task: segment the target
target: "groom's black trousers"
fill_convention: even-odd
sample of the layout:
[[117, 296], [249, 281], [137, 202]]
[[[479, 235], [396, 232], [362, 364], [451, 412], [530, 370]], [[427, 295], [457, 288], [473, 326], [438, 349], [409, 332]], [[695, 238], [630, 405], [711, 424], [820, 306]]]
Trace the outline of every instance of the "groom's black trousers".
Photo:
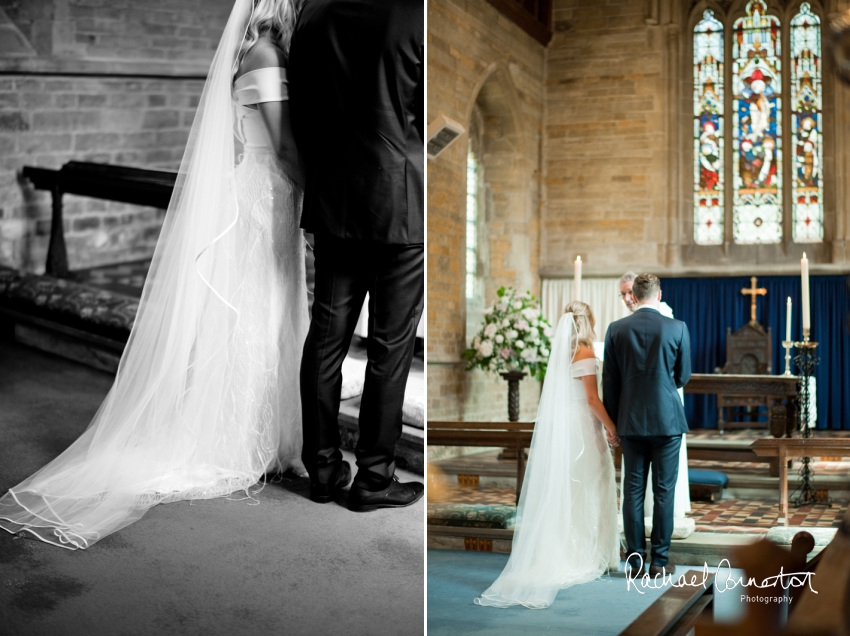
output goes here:
[[342, 459], [338, 418], [342, 380], [341, 370], [367, 291], [369, 295], [369, 336], [367, 344], [368, 361], [359, 415], [359, 438], [355, 451], [358, 469], [353, 485], [370, 490], [380, 490], [388, 485], [394, 473], [395, 445], [402, 432], [402, 409], [406, 384], [414, 352], [416, 330], [423, 309], [424, 287], [424, 245], [394, 245], [342, 239], [316, 234], [314, 251], [316, 272], [311, 324], [304, 347], [300, 376], [304, 440], [302, 458], [312, 481], [325, 484], [333, 478]]
[[647, 483], [648, 468], [652, 466], [652, 485], [654, 501], [651, 540], [651, 563], [660, 566], [667, 565], [674, 523], [674, 511], [675, 489], [678, 473], [681, 435], [669, 436], [632, 436], [620, 438], [623, 454], [624, 486], [622, 510], [627, 551], [627, 557], [633, 553], [638, 553], [646, 564], [645, 538], [644, 501]]

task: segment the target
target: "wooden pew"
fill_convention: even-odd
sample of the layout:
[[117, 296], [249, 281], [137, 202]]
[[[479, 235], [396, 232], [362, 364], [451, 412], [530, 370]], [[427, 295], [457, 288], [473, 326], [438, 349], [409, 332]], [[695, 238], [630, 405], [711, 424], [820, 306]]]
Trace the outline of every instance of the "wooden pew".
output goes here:
[[534, 426], [534, 422], [473, 422], [451, 421], [427, 421], [427, 445], [432, 446], [453, 446], [500, 447], [514, 450], [518, 453], [516, 499], [518, 503], [524, 476], [526, 463], [524, 450], [530, 446]]
[[[711, 616], [714, 597], [714, 575], [710, 574], [703, 586], [669, 587], [658, 599], [622, 632], [619, 636], [684, 636], [690, 633], [699, 621]], [[682, 575], [687, 583], [693, 581], [702, 582], [704, 572], [696, 570], [689, 570], [681, 574], [677, 573], [670, 575], [673, 582], [677, 582]]]
[[[797, 598], [812, 597], [819, 601], [826, 617], [824, 624], [834, 627], [836, 611], [840, 606], [839, 596], [834, 596], [825, 603], [816, 596], [809, 593], [806, 587], [790, 587], [788, 578], [783, 585], [789, 585], [789, 592], [795, 600], [785, 605], [752, 599], [745, 603], [746, 614], [740, 622], [732, 624], [715, 624], [713, 615], [714, 585], [714, 574], [710, 574], [705, 586], [676, 588], [671, 587], [622, 632], [620, 636], [683, 636], [694, 633], [698, 636], [764, 636], [776, 634], [833, 634], [842, 632], [823, 630], [824, 623], [813, 629], [812, 612], [807, 612], [802, 602], [797, 609]], [[759, 583], [782, 572], [786, 574], [817, 571], [823, 566], [815, 565], [826, 550], [807, 564], [807, 556], [815, 545], [814, 537], [804, 530], [794, 536], [790, 550], [765, 540], [737, 549], [736, 562], [740, 562], [746, 573], [745, 580], [751, 577]], [[724, 583], [719, 586], [720, 593], [774, 596], [781, 596], [786, 592], [779, 583], [773, 587], [768, 586], [764, 589], [738, 587], [724, 591]], [[797, 619], [797, 613], [789, 620], [786, 630], [782, 625], [782, 613], [786, 606], [789, 612], [804, 612], [806, 619]], [[702, 581], [703, 571], [692, 570], [685, 573], [685, 582]], [[790, 629], [795, 622], [803, 626], [802, 632]], [[823, 578], [820, 584], [824, 587], [831, 584], [832, 579]], [[837, 594], [845, 594], [844, 588], [839, 586]], [[844, 578], [846, 578], [850, 567], [845, 567]], [[677, 583], [678, 577], [674, 574], [671, 579]]]
[[778, 457], [779, 473], [779, 522], [788, 525], [788, 460], [795, 458], [844, 455], [850, 455], [850, 438], [765, 438], [756, 440], [751, 446], [756, 455], [763, 457]]
[[818, 594], [812, 593], [808, 588], [802, 588], [789, 608], [789, 617], [785, 631], [786, 636], [797, 636], [823, 634], [833, 634], [850, 635], [850, 510], [845, 515], [833, 540], [813, 559], [808, 564], [807, 571], [813, 572], [813, 588]]
[[47, 190], [52, 193], [52, 208], [51, 231], [45, 273], [60, 278], [70, 278], [64, 234], [63, 215], [63, 194], [72, 194], [164, 209], [168, 208], [178, 173], [163, 171], [149, 170], [104, 164], [70, 161], [59, 170], [27, 166], [23, 167], [22, 176], [30, 181], [36, 189]]

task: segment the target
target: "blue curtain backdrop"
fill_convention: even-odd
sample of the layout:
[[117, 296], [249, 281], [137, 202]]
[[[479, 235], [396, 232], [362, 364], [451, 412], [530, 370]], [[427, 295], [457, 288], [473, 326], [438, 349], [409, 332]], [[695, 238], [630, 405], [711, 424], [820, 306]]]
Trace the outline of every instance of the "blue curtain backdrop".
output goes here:
[[[689, 329], [692, 346], [692, 371], [698, 373], [711, 373], [726, 363], [726, 328], [731, 327], [733, 332], [748, 322], [750, 317], [750, 296], [742, 296], [741, 289], [751, 287], [750, 277], [728, 278], [662, 278], [662, 299], [672, 307], [676, 318], [685, 322]], [[816, 368], [818, 429], [850, 430], [850, 334], [847, 329], [850, 301], [847, 276], [812, 276], [810, 280], [811, 338], [819, 344], [817, 351], [820, 362]], [[780, 346], [785, 334], [787, 296], [792, 297], [792, 339], [802, 340], [801, 285], [800, 276], [765, 276], [758, 278], [758, 286], [767, 289], [767, 295], [758, 298], [758, 320], [763, 326], [772, 328], [773, 345], [773, 374], [784, 373], [784, 349]], [[712, 395], [685, 395], [686, 415], [691, 428], [716, 428], [717, 418], [716, 397]], [[792, 360], [792, 374], [798, 372]]]

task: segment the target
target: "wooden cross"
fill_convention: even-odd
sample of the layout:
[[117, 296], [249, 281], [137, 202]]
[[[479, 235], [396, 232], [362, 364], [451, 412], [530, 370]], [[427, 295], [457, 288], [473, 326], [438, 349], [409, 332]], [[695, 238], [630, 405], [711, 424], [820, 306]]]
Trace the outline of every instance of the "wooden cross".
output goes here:
[[760, 295], [762, 296], [766, 295], [767, 291], [765, 288], [757, 288], [757, 277], [753, 276], [751, 279], [751, 288], [743, 288], [741, 291], [742, 294], [751, 296], [751, 317], [750, 324], [758, 324], [756, 319], [757, 301], [756, 297]]

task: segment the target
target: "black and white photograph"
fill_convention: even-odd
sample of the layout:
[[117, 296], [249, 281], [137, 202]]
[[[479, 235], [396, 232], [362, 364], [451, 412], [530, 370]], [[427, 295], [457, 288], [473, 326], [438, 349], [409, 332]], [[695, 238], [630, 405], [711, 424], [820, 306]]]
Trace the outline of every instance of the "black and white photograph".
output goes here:
[[424, 634], [425, 412], [425, 6], [417, 0], [0, 0], [0, 530], [0, 633], [12, 635], [203, 634]]

